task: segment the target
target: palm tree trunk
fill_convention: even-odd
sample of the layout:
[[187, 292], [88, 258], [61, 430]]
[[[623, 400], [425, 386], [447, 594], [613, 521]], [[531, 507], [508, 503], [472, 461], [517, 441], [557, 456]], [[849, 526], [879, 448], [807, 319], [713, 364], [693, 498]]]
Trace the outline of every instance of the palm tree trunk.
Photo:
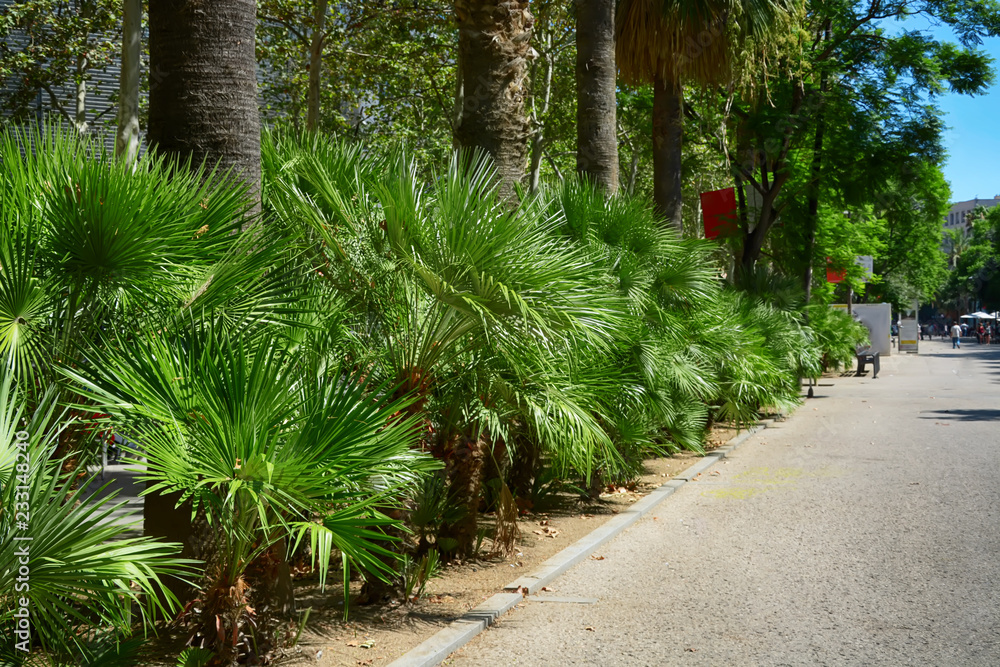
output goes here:
[[465, 511], [460, 519], [445, 527], [444, 537], [455, 539], [457, 545], [453, 551], [460, 557], [465, 558], [473, 555], [477, 534], [479, 506], [481, 496], [484, 467], [488, 444], [482, 436], [473, 438], [462, 435], [457, 437], [450, 443], [446, 469], [449, 477], [449, 489], [456, 503], [464, 507]]
[[491, 156], [497, 169], [502, 196], [514, 198], [516, 185], [522, 183], [525, 175], [529, 126], [525, 111], [527, 64], [532, 55], [530, 41], [533, 18], [528, 9], [528, 0], [508, 0], [498, 3], [488, 0], [455, 0], [454, 9], [459, 31], [459, 56], [464, 95], [461, 119], [455, 131], [456, 144], [465, 149], [479, 148]]
[[119, 100], [118, 125], [115, 148], [116, 156], [128, 164], [133, 164], [138, 154], [140, 133], [139, 118], [141, 39], [141, 26], [142, 0], [123, 0], [123, 32]]
[[[148, 141], [160, 153], [183, 160], [191, 159], [194, 166], [207, 161], [248, 185], [259, 211], [260, 181], [260, 123], [257, 97], [255, 44], [256, 0], [149, 0], [150, 71], [157, 74], [150, 80]], [[144, 509], [145, 533], [185, 543], [185, 553], [211, 553], [211, 534], [192, 524], [190, 511], [174, 507], [175, 499], [152, 494], [146, 497]]]
[[577, 110], [577, 170], [583, 177], [604, 188], [608, 194], [617, 193], [619, 174], [616, 109], [615, 0], [576, 0], [577, 28], [576, 38], [577, 48], [576, 76], [578, 101]]
[[683, 92], [679, 81], [670, 80], [658, 75], [654, 82], [653, 123], [654, 202], [657, 215], [668, 225], [674, 228], [679, 235], [683, 232], [682, 205], [682, 179]]
[[325, 40], [325, 24], [328, 4], [328, 0], [317, 0], [314, 15], [312, 38], [310, 53], [308, 94], [306, 128], [308, 132], [315, 132], [318, 126], [320, 107], [320, 90], [323, 48]]
[[150, 70], [164, 73], [150, 90], [148, 140], [161, 153], [183, 159], [191, 158], [195, 166], [205, 161], [224, 170], [232, 170], [232, 175], [248, 185], [254, 198], [259, 202], [260, 182], [260, 124], [257, 93], [255, 43], [256, 0], [150, 0], [149, 9]]

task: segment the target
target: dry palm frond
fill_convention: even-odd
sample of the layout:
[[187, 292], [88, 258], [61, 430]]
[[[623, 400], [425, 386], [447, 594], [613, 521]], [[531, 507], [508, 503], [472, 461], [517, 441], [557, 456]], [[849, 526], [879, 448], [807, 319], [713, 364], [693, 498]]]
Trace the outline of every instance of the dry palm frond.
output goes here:
[[650, 83], [656, 78], [676, 82], [689, 78], [704, 84], [723, 82], [730, 78], [735, 53], [748, 40], [759, 40], [772, 31], [781, 32], [786, 17], [793, 13], [797, 4], [795, 0], [623, 0], [619, 5], [616, 21], [616, 55], [619, 68], [625, 81], [630, 84]]
[[698, 80], [715, 81], [725, 78], [729, 70], [729, 53], [725, 33], [728, 2], [684, 2], [657, 0], [630, 0], [620, 3], [616, 23], [617, 63], [625, 81], [630, 84], [648, 83], [657, 78], [673, 81], [689, 76]]

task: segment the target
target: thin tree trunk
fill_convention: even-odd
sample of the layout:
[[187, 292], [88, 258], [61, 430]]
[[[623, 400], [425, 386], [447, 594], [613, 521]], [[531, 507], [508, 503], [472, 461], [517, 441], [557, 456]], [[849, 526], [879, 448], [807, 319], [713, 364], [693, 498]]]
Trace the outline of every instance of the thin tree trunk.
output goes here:
[[788, 177], [788, 172], [784, 171], [774, 175], [773, 181], [767, 188], [762, 200], [759, 218], [754, 229], [745, 236], [740, 268], [746, 273], [752, 271], [761, 254], [767, 234], [777, 218], [777, 212], [774, 205], [776, 200]]
[[653, 129], [654, 202], [656, 214], [679, 234], [683, 234], [682, 205], [682, 172], [683, 95], [680, 83], [657, 76], [654, 82]]
[[459, 33], [459, 57], [464, 93], [461, 121], [455, 130], [456, 144], [465, 149], [481, 149], [491, 156], [498, 173], [501, 194], [508, 199], [516, 198], [515, 186], [523, 182], [527, 160], [528, 121], [525, 115], [527, 64], [533, 54], [530, 44], [531, 30], [534, 20], [528, 9], [528, 0], [508, 0], [498, 3], [488, 0], [455, 0], [454, 7]]
[[551, 52], [552, 44], [552, 37], [550, 32], [544, 36], [545, 48], [543, 59], [545, 69], [544, 84], [542, 92], [542, 108], [540, 114], [535, 105], [535, 99], [533, 95], [532, 119], [534, 127], [531, 142], [531, 152], [529, 176], [529, 187], [531, 192], [536, 192], [538, 188], [540, 179], [540, 171], [545, 145], [544, 124], [539, 120], [539, 116], [546, 116], [549, 110], [551, 98], [552, 82], [554, 66], [554, 57]]
[[465, 98], [464, 78], [461, 58], [456, 61], [456, 73], [455, 90], [451, 121], [453, 149], [458, 151], [461, 147], [458, 138], [458, 129], [461, 125], [464, 110]]
[[160, 153], [184, 160], [190, 158], [195, 166], [204, 162], [218, 166], [246, 184], [259, 209], [260, 183], [260, 123], [257, 96], [255, 42], [256, 0], [149, 0], [149, 42], [151, 71], [165, 73], [150, 90], [148, 140]]
[[308, 132], [315, 132], [318, 126], [320, 109], [320, 89], [323, 49], [325, 41], [325, 28], [328, 0], [317, 0], [314, 15], [312, 38], [310, 53], [308, 94], [306, 128]]
[[89, 66], [89, 61], [85, 54], [77, 56], [77, 75], [78, 81], [76, 84], [75, 99], [74, 122], [75, 127], [78, 133], [82, 134], [87, 132], [88, 126], [86, 118], [87, 104], [87, 86], [86, 82], [83, 78]]
[[639, 155], [638, 148], [634, 148], [631, 160], [627, 185], [627, 192], [630, 196], [634, 194], [638, 173]]
[[132, 164], [138, 156], [140, 134], [139, 113], [140, 86], [141, 32], [142, 0], [123, 0], [123, 31], [119, 99], [118, 125], [115, 148], [116, 156], [128, 164]]
[[818, 224], [819, 192], [819, 185], [822, 163], [822, 153], [824, 138], [825, 124], [821, 111], [815, 134], [813, 150], [813, 158], [811, 168], [811, 176], [808, 199], [807, 227], [806, 244], [806, 267], [804, 275], [804, 283], [806, 302], [807, 306], [810, 301], [813, 276], [813, 255]]
[[615, 0], [576, 0], [577, 30], [576, 34], [577, 52], [576, 72], [577, 92], [577, 170], [583, 177], [606, 190], [608, 194], [616, 194], [619, 183], [619, 164], [616, 115]]

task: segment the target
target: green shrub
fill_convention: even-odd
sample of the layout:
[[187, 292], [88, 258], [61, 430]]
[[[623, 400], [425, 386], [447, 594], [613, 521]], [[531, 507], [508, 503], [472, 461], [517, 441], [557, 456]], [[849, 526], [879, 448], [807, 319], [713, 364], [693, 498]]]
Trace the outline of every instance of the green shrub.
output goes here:
[[869, 332], [865, 326], [856, 321], [843, 310], [835, 309], [823, 304], [813, 304], [808, 308], [809, 324], [821, 353], [822, 365], [825, 370], [837, 370], [852, 363], [855, 358], [857, 347], [870, 345]]

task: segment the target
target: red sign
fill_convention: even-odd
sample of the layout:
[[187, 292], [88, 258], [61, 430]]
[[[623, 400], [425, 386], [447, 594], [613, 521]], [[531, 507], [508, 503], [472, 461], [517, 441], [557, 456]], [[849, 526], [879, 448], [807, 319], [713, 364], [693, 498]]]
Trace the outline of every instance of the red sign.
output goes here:
[[827, 256], [827, 282], [832, 283], [840, 283], [844, 281], [846, 277], [846, 269], [836, 269], [832, 268], [831, 259]]
[[723, 189], [700, 194], [705, 230], [705, 239], [711, 239], [734, 235], [737, 230], [737, 207], [734, 187]]

